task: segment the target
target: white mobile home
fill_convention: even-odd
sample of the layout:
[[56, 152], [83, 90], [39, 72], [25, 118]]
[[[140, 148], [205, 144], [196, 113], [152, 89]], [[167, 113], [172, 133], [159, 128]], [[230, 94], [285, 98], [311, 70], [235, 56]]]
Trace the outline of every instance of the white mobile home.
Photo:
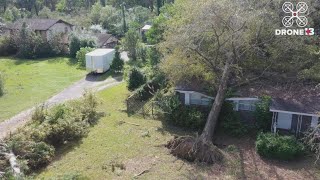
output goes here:
[[88, 72], [101, 73], [103, 73], [109, 70], [114, 57], [115, 51], [115, 49], [98, 49], [86, 54], [86, 68]]

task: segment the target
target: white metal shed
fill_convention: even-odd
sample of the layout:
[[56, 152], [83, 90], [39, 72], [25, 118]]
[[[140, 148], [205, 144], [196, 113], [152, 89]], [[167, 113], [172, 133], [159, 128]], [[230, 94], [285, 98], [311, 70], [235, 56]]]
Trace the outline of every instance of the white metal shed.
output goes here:
[[115, 49], [97, 49], [93, 51], [86, 54], [86, 67], [87, 71], [97, 73], [103, 73], [109, 70], [114, 57], [115, 51]]

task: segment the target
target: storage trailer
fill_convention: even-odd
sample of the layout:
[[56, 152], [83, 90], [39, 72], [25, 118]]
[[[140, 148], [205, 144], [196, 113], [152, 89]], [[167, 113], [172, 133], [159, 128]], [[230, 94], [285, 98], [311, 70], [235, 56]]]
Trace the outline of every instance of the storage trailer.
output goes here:
[[109, 70], [115, 54], [115, 49], [97, 49], [93, 51], [86, 54], [86, 68], [88, 72], [93, 73], [103, 73]]

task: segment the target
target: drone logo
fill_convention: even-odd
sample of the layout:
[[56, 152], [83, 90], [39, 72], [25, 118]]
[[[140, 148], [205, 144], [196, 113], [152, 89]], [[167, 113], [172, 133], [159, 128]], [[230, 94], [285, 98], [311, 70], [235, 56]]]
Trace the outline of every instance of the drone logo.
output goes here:
[[289, 13], [292, 15], [290, 16], [285, 16], [282, 21], [283, 25], [288, 28], [289, 27], [293, 26], [294, 22], [294, 20], [299, 27], [305, 27], [308, 23], [308, 19], [304, 16], [299, 15], [301, 14], [305, 14], [308, 10], [308, 5], [304, 2], [299, 2], [296, 6], [296, 11], [294, 11], [294, 5], [290, 2], [285, 2], [282, 7], [282, 9], [285, 13]]

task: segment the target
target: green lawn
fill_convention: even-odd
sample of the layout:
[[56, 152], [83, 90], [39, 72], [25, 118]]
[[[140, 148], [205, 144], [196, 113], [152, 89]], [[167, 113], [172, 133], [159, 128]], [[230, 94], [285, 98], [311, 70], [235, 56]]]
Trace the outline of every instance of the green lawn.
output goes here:
[[[207, 177], [210, 167], [197, 165], [179, 160], [169, 154], [164, 145], [168, 140], [172, 139], [174, 134], [183, 135], [187, 133], [181, 130], [164, 126], [161, 121], [133, 116], [128, 117], [124, 111], [125, 107], [124, 101], [128, 94], [125, 84], [117, 86], [99, 93], [98, 95], [103, 102], [99, 110], [105, 112], [106, 116], [100, 120], [98, 124], [90, 129], [89, 135], [80, 142], [70, 147], [65, 147], [65, 150], [61, 150], [60, 154], [53, 163], [37, 175], [36, 179], [46, 179], [67, 174], [75, 174], [79, 173], [93, 180], [114, 179], [132, 179], [136, 175], [146, 170], [140, 177], [144, 179], [188, 179], [201, 178]], [[122, 165], [125, 169], [115, 167], [114, 173], [112, 170], [112, 164], [116, 165]], [[119, 121], [126, 121], [122, 125]], [[224, 173], [230, 173], [228, 170]], [[236, 171], [237, 167], [232, 170]]]
[[83, 70], [77, 69], [76, 65], [70, 63], [69, 58], [61, 58], [61, 57], [42, 60], [16, 60], [12, 58], [0, 58], [0, 72], [4, 73], [5, 79], [5, 95], [0, 98], [0, 122], [9, 118], [20, 112], [46, 100], [70, 85], [85, 76], [86, 72]]

